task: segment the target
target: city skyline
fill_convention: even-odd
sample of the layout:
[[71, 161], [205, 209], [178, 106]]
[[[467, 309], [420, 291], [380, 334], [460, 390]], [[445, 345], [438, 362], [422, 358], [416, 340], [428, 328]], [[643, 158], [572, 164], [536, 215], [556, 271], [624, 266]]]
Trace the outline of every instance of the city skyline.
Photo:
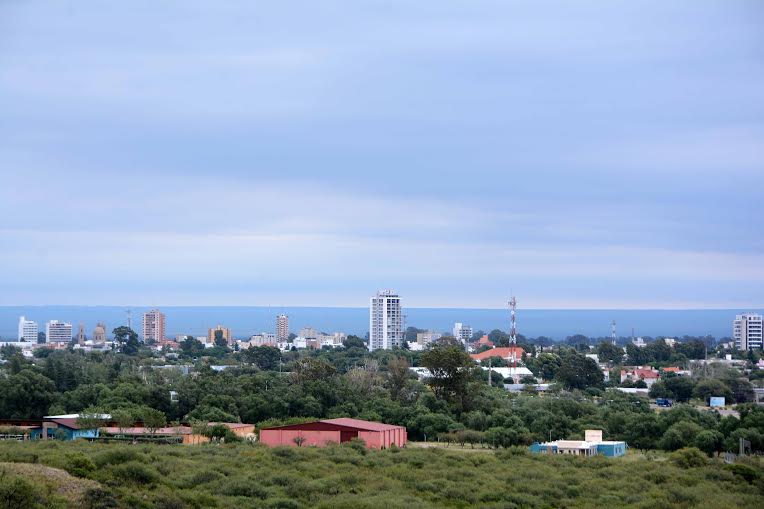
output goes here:
[[764, 308], [764, 242], [758, 222], [764, 215], [764, 74], [759, 53], [764, 6], [753, 2], [667, 2], [521, 5], [483, 1], [462, 5], [390, 3], [263, 4], [239, 1], [222, 4], [170, 1], [159, 7], [149, 0], [83, 7], [44, 0], [36, 3], [12, 2], [0, 5], [0, 103], [4, 115], [0, 127], [0, 305], [212, 305], [365, 306], [370, 291], [391, 286], [405, 296], [407, 307], [502, 308], [513, 291], [525, 309], [756, 309]]

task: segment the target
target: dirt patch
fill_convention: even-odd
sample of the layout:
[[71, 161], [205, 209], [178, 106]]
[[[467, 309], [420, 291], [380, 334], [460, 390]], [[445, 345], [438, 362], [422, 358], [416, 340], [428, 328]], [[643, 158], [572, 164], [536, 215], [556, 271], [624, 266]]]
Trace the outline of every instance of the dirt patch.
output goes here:
[[42, 465], [25, 463], [12, 463], [0, 462], [0, 472], [4, 471], [11, 475], [17, 475], [36, 484], [45, 486], [50, 494], [67, 499], [69, 507], [81, 507], [85, 500], [85, 493], [90, 489], [100, 487], [99, 482], [75, 477], [63, 470]]

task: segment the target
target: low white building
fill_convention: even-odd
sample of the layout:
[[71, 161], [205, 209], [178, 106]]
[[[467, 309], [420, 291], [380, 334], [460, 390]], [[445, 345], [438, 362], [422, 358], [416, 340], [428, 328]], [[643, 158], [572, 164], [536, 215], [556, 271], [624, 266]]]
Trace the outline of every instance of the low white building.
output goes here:
[[432, 375], [428, 368], [420, 367], [410, 367], [409, 370], [416, 374], [419, 380], [423, 380], [431, 377]]
[[638, 337], [632, 341], [632, 344], [637, 347], [639, 347], [641, 348], [646, 346], [647, 344], [642, 337]]
[[533, 373], [526, 367], [520, 366], [515, 367], [482, 367], [483, 370], [490, 371], [498, 373], [505, 379], [511, 379], [518, 383], [525, 377], [534, 377]]
[[417, 333], [417, 338], [416, 343], [420, 345], [425, 346], [432, 342], [436, 341], [442, 337], [442, 335], [440, 332], [432, 331], [428, 331]]

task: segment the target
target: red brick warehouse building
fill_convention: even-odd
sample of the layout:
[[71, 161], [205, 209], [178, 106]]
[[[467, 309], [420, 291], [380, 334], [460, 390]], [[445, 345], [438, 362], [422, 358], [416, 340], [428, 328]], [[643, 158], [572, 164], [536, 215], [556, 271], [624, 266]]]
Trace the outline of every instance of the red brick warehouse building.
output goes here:
[[404, 447], [407, 441], [407, 432], [405, 427], [348, 418], [340, 418], [261, 429], [260, 434], [260, 442], [269, 446], [315, 446], [322, 447], [332, 443], [344, 443], [356, 438], [364, 441], [367, 447], [371, 449], [385, 449], [394, 444], [398, 447]]

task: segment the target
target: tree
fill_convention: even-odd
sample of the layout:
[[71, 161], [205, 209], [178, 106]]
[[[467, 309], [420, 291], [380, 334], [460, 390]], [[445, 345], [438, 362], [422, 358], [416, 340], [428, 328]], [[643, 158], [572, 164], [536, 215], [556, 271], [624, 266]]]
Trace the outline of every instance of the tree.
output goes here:
[[724, 439], [725, 437], [720, 432], [712, 430], [704, 430], [697, 434], [694, 441], [694, 446], [706, 453], [709, 457], [718, 452], [723, 451]]
[[423, 329], [421, 329], [411, 326], [406, 328], [404, 335], [404, 340], [410, 342], [416, 342], [417, 338], [417, 334], [420, 333], [427, 332]]
[[665, 450], [675, 450], [690, 446], [694, 442], [696, 437], [702, 430], [701, 426], [691, 421], [679, 421], [668, 428], [659, 441], [659, 447]]
[[602, 385], [604, 377], [598, 366], [594, 360], [582, 355], [575, 353], [570, 353], [563, 358], [560, 367], [556, 375], [556, 379], [565, 387], [571, 389], [585, 389], [589, 387]]
[[183, 356], [189, 358], [198, 357], [204, 354], [205, 348], [203, 344], [192, 336], [186, 336], [186, 338], [180, 342], [181, 351]]
[[500, 347], [505, 347], [509, 346], [510, 338], [508, 334], [498, 329], [493, 329], [488, 335], [490, 341], [493, 342], [495, 346]]
[[222, 330], [215, 330], [214, 333], [214, 342], [215, 346], [222, 348], [227, 348], [228, 344], [228, 343], [224, 335]]
[[672, 393], [675, 400], [679, 402], [687, 402], [691, 399], [695, 385], [692, 379], [688, 377], [674, 375], [676, 376], [667, 376], [664, 378], [664, 382], [668, 390]]
[[343, 342], [343, 346], [347, 349], [354, 348], [361, 348], [366, 349], [366, 345], [362, 339], [358, 337], [353, 335], [349, 335]]
[[570, 336], [566, 337], [565, 343], [570, 346], [581, 352], [589, 350], [589, 339], [587, 336], [580, 334]]
[[144, 427], [153, 435], [161, 428], [166, 425], [166, 415], [162, 412], [149, 407], [142, 410], [141, 415]]
[[134, 426], [136, 420], [133, 414], [129, 410], [123, 409], [119, 409], [111, 412], [111, 416], [112, 420], [116, 423], [120, 434], [124, 434], [125, 430]]
[[637, 347], [632, 343], [628, 343], [626, 346], [627, 361], [626, 361], [628, 365], [639, 366], [648, 364], [650, 362], [650, 358], [647, 351], [644, 349], [647, 347]]
[[114, 341], [119, 345], [119, 348], [122, 353], [128, 355], [137, 355], [140, 345], [137, 333], [131, 329], [125, 326], [121, 326], [114, 329], [113, 330]]
[[387, 375], [386, 379], [390, 392], [391, 399], [398, 400], [401, 396], [411, 376], [410, 366], [408, 360], [403, 357], [399, 357], [389, 360], [387, 367]]
[[650, 387], [649, 395], [653, 398], [669, 398], [679, 402], [688, 402], [692, 396], [695, 385], [693, 381], [688, 377], [681, 376], [665, 373], [660, 381], [657, 382]]
[[552, 353], [542, 353], [536, 358], [528, 359], [527, 364], [533, 373], [544, 380], [554, 380], [562, 362], [560, 356]]
[[0, 415], [7, 418], [20, 419], [38, 419], [48, 414], [49, 407], [57, 398], [56, 387], [50, 379], [30, 369], [24, 369], [4, 380], [0, 377]]
[[295, 380], [298, 384], [307, 381], [315, 381], [324, 380], [332, 376], [336, 373], [336, 369], [332, 365], [321, 359], [315, 358], [304, 358], [295, 362], [293, 366], [292, 375]]
[[107, 421], [100, 409], [96, 408], [92, 408], [84, 411], [79, 414], [76, 420], [77, 424], [81, 429], [92, 430], [102, 427]]
[[598, 345], [597, 352], [600, 361], [605, 361], [615, 365], [622, 364], [624, 354], [623, 349], [615, 345], [608, 341], [603, 341]]
[[436, 346], [423, 353], [420, 363], [430, 371], [431, 375], [427, 382], [433, 389], [436, 395], [452, 402], [461, 402], [466, 394], [468, 382], [471, 378], [470, 370], [474, 365], [473, 359], [459, 347], [454, 345], [442, 346]]
[[693, 396], [708, 403], [710, 397], [725, 397], [727, 401], [731, 401], [732, 397], [732, 393], [729, 387], [723, 382], [717, 379], [704, 379], [697, 384], [693, 391]]
[[251, 346], [245, 350], [242, 350], [240, 354], [245, 361], [254, 364], [260, 369], [266, 371], [274, 371], [278, 370], [281, 359], [281, 353], [278, 348], [271, 346], [259, 346], [257, 347]]

